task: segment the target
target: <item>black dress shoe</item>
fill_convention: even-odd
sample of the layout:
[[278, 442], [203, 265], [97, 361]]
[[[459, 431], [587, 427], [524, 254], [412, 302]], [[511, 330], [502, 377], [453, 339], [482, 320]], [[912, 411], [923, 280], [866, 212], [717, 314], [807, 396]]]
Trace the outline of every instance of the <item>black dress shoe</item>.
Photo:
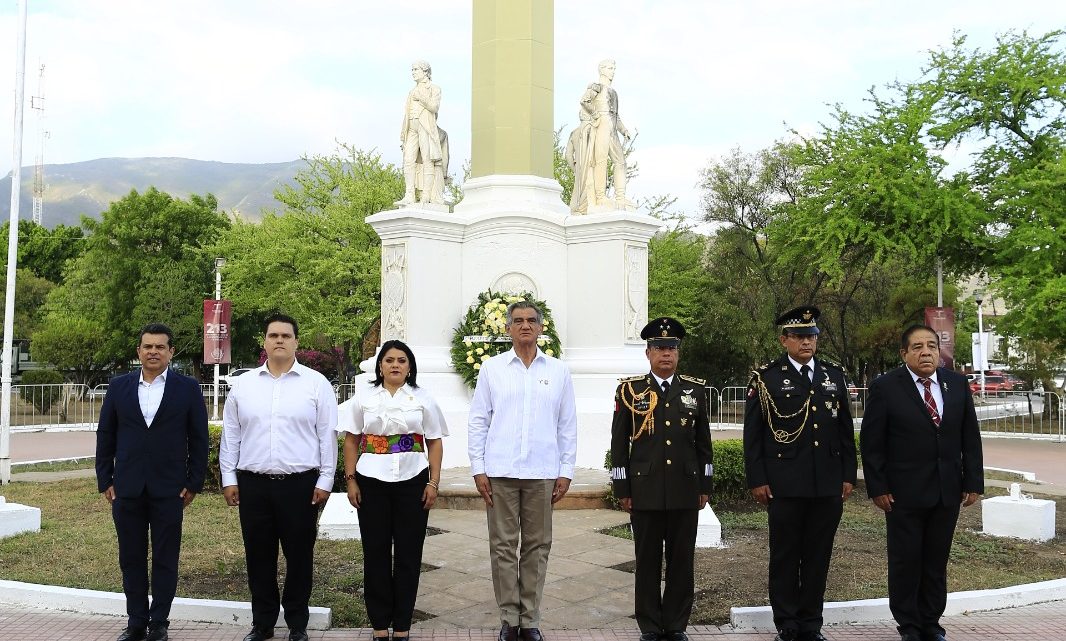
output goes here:
[[798, 641], [798, 633], [795, 629], [787, 628], [780, 631], [775, 637], [774, 641]]
[[274, 632], [273, 628], [260, 628], [253, 626], [250, 632], [244, 637], [243, 641], [265, 641], [266, 639], [270, 639], [274, 637]]
[[498, 641], [517, 641], [518, 637], [518, 628], [505, 623], [503, 623], [500, 630]]
[[518, 634], [521, 641], [544, 641], [542, 634], [538, 628], [520, 628]]
[[640, 641], [658, 641], [661, 637], [660, 633], [652, 632], [643, 632], [640, 636]]
[[667, 632], [664, 638], [668, 641], [689, 641], [687, 634], [683, 631], [670, 631], [672, 632]]
[[132, 626], [124, 629], [122, 633], [117, 637], [116, 641], [143, 641], [146, 639], [147, 629], [143, 627], [132, 627]]
[[169, 623], [167, 622], [154, 623], [154, 622], [149, 624], [148, 631], [145, 641], [169, 641], [168, 630]]
[[306, 630], [290, 630], [288, 637], [289, 641], [309, 641], [308, 634], [307, 636]]

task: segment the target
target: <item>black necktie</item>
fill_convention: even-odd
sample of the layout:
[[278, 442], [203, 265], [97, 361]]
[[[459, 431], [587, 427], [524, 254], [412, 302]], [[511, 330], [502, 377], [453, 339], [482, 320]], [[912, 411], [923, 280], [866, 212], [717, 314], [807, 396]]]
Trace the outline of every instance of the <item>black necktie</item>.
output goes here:
[[662, 383], [662, 389], [664, 398], [667, 394], [668, 394], [670, 386], [670, 385], [669, 381], [665, 380]]
[[801, 367], [800, 372], [808, 382], [812, 382], [811, 373], [811, 368], [806, 364]]

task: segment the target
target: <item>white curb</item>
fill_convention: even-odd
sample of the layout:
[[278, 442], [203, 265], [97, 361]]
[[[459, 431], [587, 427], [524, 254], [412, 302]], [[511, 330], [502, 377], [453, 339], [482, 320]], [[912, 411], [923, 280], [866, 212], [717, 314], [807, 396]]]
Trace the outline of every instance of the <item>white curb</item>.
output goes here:
[[[958, 615], [974, 612], [998, 610], [1052, 601], [1066, 600], [1066, 578], [1014, 586], [998, 589], [978, 590], [948, 593], [945, 615]], [[860, 623], [892, 621], [887, 598], [825, 603], [823, 614], [825, 624]], [[731, 624], [736, 628], [774, 629], [771, 608], [765, 607], [731, 607]]]
[[[0, 603], [11, 605], [43, 609], [119, 616], [126, 617], [126, 601], [123, 593], [118, 593], [0, 580]], [[248, 627], [252, 624], [251, 603], [243, 602], [176, 597], [173, 603], [170, 616], [170, 621], [186, 621], [216, 623]], [[329, 608], [311, 607], [308, 630], [329, 630], [331, 623], [331, 612]], [[276, 627], [286, 628], [282, 612]]]

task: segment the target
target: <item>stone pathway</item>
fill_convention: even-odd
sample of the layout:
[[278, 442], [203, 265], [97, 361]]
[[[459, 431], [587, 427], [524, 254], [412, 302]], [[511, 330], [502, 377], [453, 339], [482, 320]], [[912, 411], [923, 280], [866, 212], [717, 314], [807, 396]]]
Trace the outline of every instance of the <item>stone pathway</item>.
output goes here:
[[[949, 641], [987, 641], [991, 640], [1060, 641], [1066, 638], [1066, 602], [1054, 602], [1001, 611], [949, 617], [943, 621]], [[113, 641], [125, 624], [125, 618], [39, 610], [21, 610], [0, 604], [0, 639], [7, 641], [29, 641], [39, 639], [54, 641]], [[170, 628], [170, 637], [175, 641], [241, 641], [248, 630], [242, 627], [200, 623], [173, 623]], [[548, 641], [637, 641], [636, 627], [561, 630], [545, 625], [543, 631]], [[891, 623], [829, 626], [823, 632], [830, 641], [898, 641], [899, 637]], [[414, 641], [495, 641], [497, 629], [472, 627], [441, 629], [416, 624], [411, 635]], [[726, 626], [693, 626], [688, 630], [692, 641], [771, 641], [773, 633], [767, 630], [736, 630]], [[369, 629], [309, 631], [311, 641], [369, 641], [372, 635]], [[275, 639], [286, 639], [283, 629], [277, 629]]]

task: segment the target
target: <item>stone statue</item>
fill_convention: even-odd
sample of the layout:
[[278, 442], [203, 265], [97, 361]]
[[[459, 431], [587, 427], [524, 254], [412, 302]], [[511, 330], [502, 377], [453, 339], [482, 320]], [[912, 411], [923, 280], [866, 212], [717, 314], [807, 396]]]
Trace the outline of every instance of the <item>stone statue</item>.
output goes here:
[[400, 134], [405, 184], [405, 195], [395, 205], [404, 206], [415, 203], [417, 189], [417, 202], [444, 205], [443, 192], [447, 175], [448, 157], [447, 133], [437, 126], [437, 116], [441, 99], [440, 87], [431, 83], [431, 67], [426, 61], [417, 61], [410, 67], [415, 86], [409, 93], [405, 104], [403, 121]]
[[[622, 145], [617, 133], [629, 141], [630, 135], [618, 115], [618, 98], [615, 89], [611, 86], [615, 73], [615, 60], [608, 59], [599, 62], [599, 82], [591, 83], [581, 98], [579, 114], [580, 125], [572, 133], [567, 144], [566, 157], [574, 171], [575, 179], [570, 204], [573, 213], [585, 213], [618, 209], [634, 210], [634, 204], [625, 198], [626, 168]], [[610, 200], [607, 196], [608, 158], [613, 164], [613, 183], [614, 191]]]

